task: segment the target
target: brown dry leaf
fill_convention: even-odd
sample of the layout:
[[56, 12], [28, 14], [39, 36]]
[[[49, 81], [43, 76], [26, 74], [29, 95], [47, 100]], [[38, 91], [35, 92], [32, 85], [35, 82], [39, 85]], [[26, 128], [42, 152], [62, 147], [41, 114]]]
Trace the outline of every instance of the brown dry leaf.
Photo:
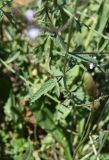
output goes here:
[[13, 0], [13, 5], [16, 6], [25, 6], [29, 5], [29, 4], [34, 2], [34, 0]]

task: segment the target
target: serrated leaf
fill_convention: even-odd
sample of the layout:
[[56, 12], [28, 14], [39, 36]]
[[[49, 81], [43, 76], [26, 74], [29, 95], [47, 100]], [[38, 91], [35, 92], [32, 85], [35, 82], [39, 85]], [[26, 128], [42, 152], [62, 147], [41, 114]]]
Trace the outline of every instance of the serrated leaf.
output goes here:
[[71, 85], [76, 78], [79, 74], [80, 69], [79, 66], [80, 65], [76, 65], [68, 71], [67, 70], [66, 75], [67, 85]]
[[75, 58], [79, 61], [82, 60], [80, 61], [95, 63], [93, 64], [98, 64], [98, 61], [92, 57], [93, 56], [86, 54], [81, 54], [83, 53], [79, 54], [70, 54], [70, 56]]
[[42, 85], [40, 89], [33, 94], [30, 101], [32, 102], [30, 103], [33, 103], [43, 95], [47, 93], [48, 91], [52, 90], [56, 83], [55, 84], [55, 79], [51, 79], [49, 80]]
[[67, 117], [70, 113], [72, 108], [69, 106], [69, 102], [71, 101], [67, 101], [64, 106], [64, 104], [58, 104], [56, 107], [55, 117], [53, 118], [57, 119], [55, 120], [63, 123], [64, 122], [65, 123], [66, 116]]

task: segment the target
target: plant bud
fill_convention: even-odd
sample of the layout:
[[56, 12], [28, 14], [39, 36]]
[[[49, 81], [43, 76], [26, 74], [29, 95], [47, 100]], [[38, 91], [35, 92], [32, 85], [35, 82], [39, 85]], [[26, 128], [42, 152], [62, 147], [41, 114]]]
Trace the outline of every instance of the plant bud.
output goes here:
[[89, 72], [85, 72], [83, 76], [84, 86], [84, 88], [88, 95], [93, 98], [97, 97], [98, 93], [98, 91], [95, 81], [94, 81], [92, 76]]
[[94, 109], [98, 109], [99, 108], [101, 104], [99, 99], [98, 99], [93, 102], [95, 103], [92, 103], [91, 107]]

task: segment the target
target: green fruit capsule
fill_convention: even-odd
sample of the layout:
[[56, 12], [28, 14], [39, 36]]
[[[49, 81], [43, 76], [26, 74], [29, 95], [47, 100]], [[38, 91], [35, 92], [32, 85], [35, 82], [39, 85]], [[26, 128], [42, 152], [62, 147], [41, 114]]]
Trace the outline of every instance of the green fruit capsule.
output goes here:
[[93, 104], [92, 105], [93, 109], [98, 109], [100, 106], [101, 105], [100, 100], [95, 100]]
[[89, 96], [93, 98], [97, 97], [98, 93], [98, 91], [95, 81], [94, 81], [92, 76], [89, 72], [85, 72], [83, 76], [84, 86], [84, 88], [86, 92]]

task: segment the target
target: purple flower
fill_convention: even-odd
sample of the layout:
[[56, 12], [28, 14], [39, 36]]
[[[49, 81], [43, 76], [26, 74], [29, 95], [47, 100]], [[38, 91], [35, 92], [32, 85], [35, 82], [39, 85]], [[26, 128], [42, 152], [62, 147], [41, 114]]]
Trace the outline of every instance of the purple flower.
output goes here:
[[27, 17], [28, 22], [32, 22], [35, 14], [36, 13], [32, 10], [30, 9], [26, 11], [25, 14], [26, 19]]
[[36, 40], [34, 39], [40, 35], [40, 29], [34, 26], [29, 26], [27, 29], [27, 36], [31, 38], [32, 40]]

